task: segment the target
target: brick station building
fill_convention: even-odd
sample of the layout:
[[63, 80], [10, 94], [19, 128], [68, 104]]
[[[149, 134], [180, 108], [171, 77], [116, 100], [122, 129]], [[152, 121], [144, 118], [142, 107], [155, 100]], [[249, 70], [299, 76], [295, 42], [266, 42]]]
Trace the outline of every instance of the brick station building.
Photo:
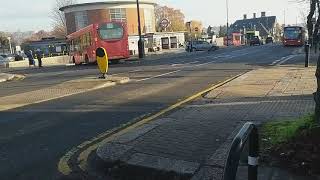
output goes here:
[[[106, 21], [114, 20], [126, 22], [128, 27], [128, 31], [129, 35], [138, 35], [138, 25], [136, 0], [106, 0], [108, 1], [99, 2], [76, 4], [67, 6], [60, 8], [60, 11], [64, 11], [65, 15], [67, 27], [67, 33], [70, 34], [93, 23], [100, 23]], [[154, 8], [156, 4], [154, 0], [140, 0], [140, 8], [141, 24], [143, 33], [151, 33], [155, 32], [155, 17]]]
[[[71, 5], [60, 8], [60, 11], [64, 12], [66, 20], [67, 29], [67, 33], [70, 34], [79, 30], [91, 24], [114, 20], [126, 22], [129, 36], [129, 50], [132, 55], [137, 53], [138, 49], [138, 20], [136, 0], [107, 0], [102, 2], [84, 3]], [[184, 32], [163, 32], [165, 33], [156, 32], [155, 7], [156, 3], [155, 0], [139, 0], [140, 4], [140, 14], [142, 30], [142, 34], [144, 35], [146, 52], [152, 50], [158, 51], [164, 49], [178, 48], [179, 44], [183, 44], [185, 40], [184, 36]]]

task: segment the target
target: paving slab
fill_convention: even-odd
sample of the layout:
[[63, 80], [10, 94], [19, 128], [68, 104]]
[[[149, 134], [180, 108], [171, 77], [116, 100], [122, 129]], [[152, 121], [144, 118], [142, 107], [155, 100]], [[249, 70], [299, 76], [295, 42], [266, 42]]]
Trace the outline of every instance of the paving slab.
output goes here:
[[[152, 171], [152, 174], [166, 174], [173, 179], [184, 179], [184, 178], [196, 180], [201, 179], [221, 179], [227, 155], [233, 139], [243, 124], [249, 121], [259, 124], [270, 120], [288, 118], [298, 118], [314, 111], [314, 103], [312, 94], [305, 94], [302, 92], [311, 92], [316, 88], [313, 79], [315, 68], [311, 68], [302, 73], [302, 69], [289, 67], [283, 68], [272, 68], [262, 69], [252, 71], [209, 93], [205, 97], [198, 99], [187, 105], [177, 110], [131, 130], [117, 137], [110, 142], [104, 144], [97, 149], [97, 154], [105, 163], [117, 168], [125, 167], [122, 174], [126, 174], [126, 171], [131, 170], [136, 168], [143, 169], [145, 173]], [[296, 93], [285, 94], [288, 92], [287, 88], [293, 84], [298, 84], [304, 82], [303, 86], [297, 87]], [[112, 153], [113, 151], [122, 146], [126, 147], [119, 153]], [[297, 88], [302, 88], [309, 91], [301, 91]], [[274, 90], [276, 86], [278, 90]]]
[[309, 95], [316, 91], [316, 79], [314, 75], [317, 67], [302, 68], [294, 67], [274, 67], [272, 68], [263, 68], [251, 71], [246, 74], [227, 84], [212, 91], [206, 95], [206, 98], [212, 98], [210, 99], [221, 98], [250, 97], [257, 97], [280, 96]]

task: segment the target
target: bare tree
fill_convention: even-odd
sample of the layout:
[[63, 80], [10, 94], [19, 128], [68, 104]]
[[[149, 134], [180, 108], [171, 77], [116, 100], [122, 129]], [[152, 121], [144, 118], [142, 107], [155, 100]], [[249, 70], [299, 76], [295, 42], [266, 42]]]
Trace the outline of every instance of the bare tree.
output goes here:
[[64, 37], [67, 35], [67, 31], [66, 22], [65, 16], [63, 12], [59, 10], [62, 7], [74, 4], [78, 1], [74, 0], [56, 0], [55, 5], [52, 10], [51, 13], [50, 17], [51, 17], [53, 24], [53, 28], [52, 35], [56, 36], [57, 37]]
[[[310, 0], [310, 9], [309, 13], [307, 17], [307, 26], [309, 38], [309, 43], [313, 42], [314, 43], [313, 45], [317, 44], [319, 40], [318, 38], [318, 34], [320, 26], [320, 7], [319, 0]], [[316, 71], [315, 75], [317, 80], [317, 90], [314, 94], [314, 99], [316, 104], [315, 111], [315, 117], [316, 121], [320, 124], [320, 55], [318, 58]], [[314, 18], [316, 10], [318, 10], [318, 17], [315, 17], [315, 26], [314, 23]], [[306, 0], [301, 0], [301, 1], [305, 2], [309, 2]], [[317, 48], [316, 45], [315, 48]]]
[[44, 30], [40, 30], [40, 31], [35, 32], [30, 36], [24, 39], [23, 38], [23, 42], [27, 42], [38, 41], [42, 39], [42, 38], [46, 38], [51, 36], [51, 32], [48, 32]]
[[305, 11], [301, 10], [300, 9], [299, 18], [302, 23], [304, 28], [305, 27], [306, 29], [307, 25], [307, 15]]
[[157, 31], [161, 31], [165, 29], [160, 26], [160, 22], [164, 19], [168, 19], [170, 22], [170, 26], [165, 30], [169, 31], [184, 31], [185, 29], [185, 23], [184, 21], [185, 17], [182, 11], [178, 9], [175, 9], [170, 7], [157, 5], [155, 8], [156, 27]]

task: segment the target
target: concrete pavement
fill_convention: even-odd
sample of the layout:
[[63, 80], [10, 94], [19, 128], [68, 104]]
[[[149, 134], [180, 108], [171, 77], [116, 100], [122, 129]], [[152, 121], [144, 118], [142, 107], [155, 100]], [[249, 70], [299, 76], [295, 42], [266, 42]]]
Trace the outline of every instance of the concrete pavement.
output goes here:
[[[242, 125], [247, 121], [251, 121], [259, 124], [273, 119], [299, 117], [312, 112], [314, 108], [312, 93], [315, 89], [315, 79], [314, 77], [315, 67], [308, 68], [286, 67], [277, 67], [253, 70], [225, 85], [215, 89], [203, 97], [184, 107], [174, 112], [153, 120], [130, 130], [105, 142], [97, 149], [97, 154], [105, 163], [105, 168], [110, 168], [111, 175], [134, 179], [159, 179], [163, 178], [172, 179], [190, 179], [194, 180], [211, 179], [221, 179], [222, 174], [225, 161], [228, 150], [234, 136]], [[273, 177], [269, 180], [276, 180]]]

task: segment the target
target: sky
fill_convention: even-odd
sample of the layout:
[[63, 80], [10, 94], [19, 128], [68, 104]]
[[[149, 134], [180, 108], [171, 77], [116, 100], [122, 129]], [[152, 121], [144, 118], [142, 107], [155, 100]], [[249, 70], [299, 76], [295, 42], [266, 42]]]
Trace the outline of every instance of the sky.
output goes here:
[[[17, 31], [36, 31], [41, 29], [48, 30], [52, 30], [52, 22], [50, 18], [50, 12], [54, 6], [55, 0], [0, 0], [0, 31], [14, 32]], [[259, 18], [261, 11], [265, 11], [268, 15], [276, 15], [279, 23], [283, 24], [285, 18], [287, 24], [302, 23], [301, 11], [307, 11], [307, 5], [294, 3], [295, 0], [229, 0], [229, 21], [230, 23], [243, 18], [243, 14], [247, 14], [248, 18], [252, 18], [254, 11]], [[226, 0], [156, 0], [157, 3], [173, 7], [182, 10], [186, 17], [186, 21], [193, 20], [199, 20], [206, 26], [210, 25], [213, 26], [226, 25]], [[78, 2], [95, 2], [100, 0], [78, 0]]]

